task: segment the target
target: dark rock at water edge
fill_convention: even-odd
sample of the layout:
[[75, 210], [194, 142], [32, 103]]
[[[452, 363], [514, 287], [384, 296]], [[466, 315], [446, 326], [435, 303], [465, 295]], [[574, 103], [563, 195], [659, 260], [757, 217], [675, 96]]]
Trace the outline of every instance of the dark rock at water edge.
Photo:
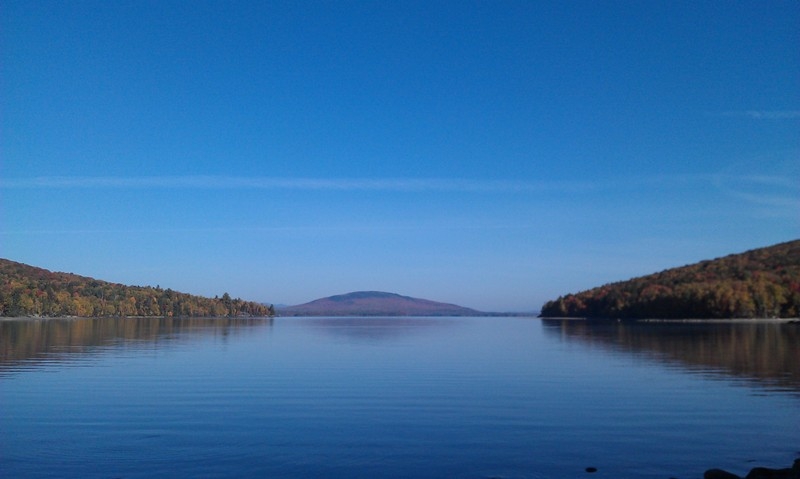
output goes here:
[[[758, 467], [751, 469], [744, 479], [800, 479], [800, 459], [796, 459], [791, 468], [775, 469], [763, 467]], [[742, 479], [741, 476], [719, 469], [709, 469], [704, 474], [704, 479]]]
[[741, 479], [741, 477], [721, 469], [710, 469], [704, 472], [704, 479]]

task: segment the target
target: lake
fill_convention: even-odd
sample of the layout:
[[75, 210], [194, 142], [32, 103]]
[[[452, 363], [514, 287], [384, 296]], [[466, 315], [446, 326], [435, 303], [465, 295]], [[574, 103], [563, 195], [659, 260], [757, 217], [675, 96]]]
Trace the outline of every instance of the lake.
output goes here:
[[800, 451], [800, 325], [770, 323], [615, 323], [483, 317], [477, 318], [94, 319], [0, 320], [0, 476], [9, 478], [300, 477], [363, 478], [701, 478], [705, 470], [716, 466], [743, 475], [754, 466], [789, 467]]

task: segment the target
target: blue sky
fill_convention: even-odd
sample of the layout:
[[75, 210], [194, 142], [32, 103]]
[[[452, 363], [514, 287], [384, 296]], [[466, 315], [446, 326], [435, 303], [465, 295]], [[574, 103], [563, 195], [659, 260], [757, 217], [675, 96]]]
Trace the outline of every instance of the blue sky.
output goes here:
[[6, 1], [1, 10], [0, 257], [126, 284], [158, 285], [192, 293], [292, 304], [355, 290], [381, 290], [490, 310], [537, 310], [544, 301], [569, 292], [800, 237], [800, 3], [792, 1], [750, 2], [563, 1], [355, 2], [52, 2]]

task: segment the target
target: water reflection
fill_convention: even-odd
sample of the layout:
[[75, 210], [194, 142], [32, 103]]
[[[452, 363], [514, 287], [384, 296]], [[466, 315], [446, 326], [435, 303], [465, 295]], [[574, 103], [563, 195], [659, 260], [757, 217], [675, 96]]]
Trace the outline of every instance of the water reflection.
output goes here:
[[130, 346], [149, 347], [171, 341], [183, 340], [200, 335], [216, 335], [224, 337], [254, 328], [272, 324], [272, 318], [81, 318], [29, 319], [0, 320], [0, 375], [14, 370], [24, 364], [29, 367], [42, 363], [62, 362], [76, 359], [83, 354], [101, 351], [110, 347], [117, 348]]
[[308, 326], [312, 330], [321, 334], [335, 336], [340, 338], [362, 342], [379, 342], [392, 341], [407, 337], [433, 333], [438, 330], [460, 324], [457, 318], [423, 317], [319, 317], [300, 319], [301, 324]]
[[572, 341], [609, 350], [646, 355], [661, 362], [704, 373], [722, 374], [756, 382], [761, 386], [776, 390], [800, 393], [800, 325], [784, 323], [754, 323], [672, 322], [668, 323], [589, 321], [542, 319], [546, 334], [559, 337], [562, 341]]

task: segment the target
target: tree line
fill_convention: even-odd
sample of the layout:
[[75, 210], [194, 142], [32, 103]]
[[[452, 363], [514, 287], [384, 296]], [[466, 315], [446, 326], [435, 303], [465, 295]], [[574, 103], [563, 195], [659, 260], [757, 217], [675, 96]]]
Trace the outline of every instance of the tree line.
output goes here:
[[150, 286], [130, 286], [102, 281], [69, 273], [58, 273], [0, 258], [0, 316], [13, 317], [28, 316], [51, 317], [69, 316], [88, 317], [119, 316], [210, 317], [225, 317], [248, 316], [258, 317], [274, 315], [274, 306], [232, 298], [227, 292], [220, 297], [208, 298]]
[[672, 269], [622, 282], [608, 284], [575, 294], [568, 294], [546, 303], [540, 312], [542, 317], [655, 318], [675, 319], [680, 318], [704, 318], [708, 319], [794, 317], [800, 316], [800, 239], [790, 242]]

